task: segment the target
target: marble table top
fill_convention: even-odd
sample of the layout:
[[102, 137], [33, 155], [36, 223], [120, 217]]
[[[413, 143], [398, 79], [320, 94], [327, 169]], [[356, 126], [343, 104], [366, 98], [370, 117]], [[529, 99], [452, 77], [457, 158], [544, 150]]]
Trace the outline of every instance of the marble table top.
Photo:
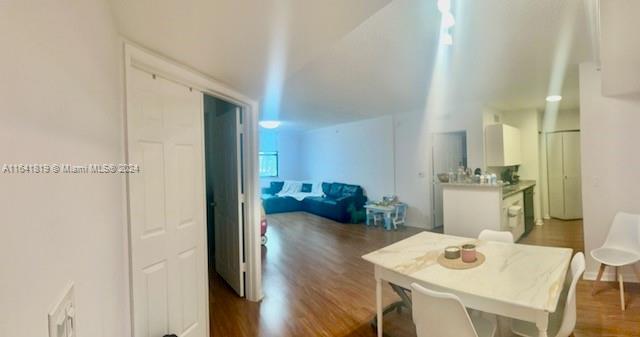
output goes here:
[[[361, 258], [374, 264], [429, 284], [508, 303], [549, 312], [555, 312], [572, 254], [572, 249], [482, 241], [473, 239], [427, 232], [423, 232], [365, 255]], [[448, 269], [437, 264], [437, 258], [446, 246], [461, 245], [467, 243], [476, 243], [478, 251], [482, 252], [486, 257], [485, 263], [473, 269], [459, 270]]]

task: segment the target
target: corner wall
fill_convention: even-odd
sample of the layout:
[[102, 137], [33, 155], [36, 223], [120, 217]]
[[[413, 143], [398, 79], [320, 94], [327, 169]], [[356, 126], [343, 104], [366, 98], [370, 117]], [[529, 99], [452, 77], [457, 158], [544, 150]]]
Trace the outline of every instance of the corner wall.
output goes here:
[[[51, 0], [33, 1], [9, 0], [0, 2], [0, 43], [5, 47], [0, 55], [0, 149], [3, 164], [78, 164], [123, 162], [122, 53], [107, 1], [57, 1]], [[130, 336], [126, 246], [126, 224], [124, 214], [124, 176], [113, 174], [16, 174], [0, 173], [0, 212], [2, 219], [0, 238], [0, 336], [48, 336], [47, 314], [70, 282], [74, 282], [78, 330], [83, 337]]]
[[360, 185], [364, 188], [369, 199], [380, 200], [383, 196], [395, 194], [393, 117], [389, 116], [342, 124], [313, 130], [302, 133], [301, 137], [300, 148], [302, 168], [301, 179], [318, 182], [339, 182]]
[[[591, 258], [589, 252], [603, 244], [615, 214], [619, 211], [640, 214], [640, 183], [638, 147], [640, 143], [640, 133], [638, 129], [640, 122], [640, 99], [627, 99], [606, 97], [602, 95], [602, 81], [601, 72], [591, 63], [580, 64], [580, 94], [581, 116], [580, 120], [582, 155], [582, 180], [585, 248], [587, 259], [586, 279], [595, 279], [598, 263]], [[630, 280], [635, 278], [631, 270], [626, 270], [625, 279]], [[612, 279], [613, 274], [609, 273], [608, 278]]]
[[261, 177], [260, 180], [261, 187], [268, 187], [271, 181], [294, 180], [301, 180], [302, 176], [300, 144], [301, 141], [299, 133], [294, 131], [268, 130], [261, 128], [260, 133], [260, 151], [278, 151], [278, 177]]

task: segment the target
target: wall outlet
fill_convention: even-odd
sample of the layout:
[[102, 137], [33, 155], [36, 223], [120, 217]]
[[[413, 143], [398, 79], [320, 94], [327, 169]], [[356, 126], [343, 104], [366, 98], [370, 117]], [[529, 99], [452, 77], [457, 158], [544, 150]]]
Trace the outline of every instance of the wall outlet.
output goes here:
[[49, 313], [48, 315], [49, 329], [49, 337], [77, 337], [76, 316], [76, 312], [74, 290], [74, 285], [70, 284], [65, 290], [62, 296]]

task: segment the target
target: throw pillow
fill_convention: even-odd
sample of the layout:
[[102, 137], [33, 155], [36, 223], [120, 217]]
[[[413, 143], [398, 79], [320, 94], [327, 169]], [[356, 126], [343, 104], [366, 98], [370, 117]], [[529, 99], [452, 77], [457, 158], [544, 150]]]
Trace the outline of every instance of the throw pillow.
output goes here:
[[272, 194], [274, 194], [279, 193], [282, 189], [284, 185], [284, 181], [273, 181], [270, 183], [270, 187]]
[[303, 183], [301, 188], [301, 192], [304, 193], [310, 193], [312, 190], [312, 184], [308, 183]]

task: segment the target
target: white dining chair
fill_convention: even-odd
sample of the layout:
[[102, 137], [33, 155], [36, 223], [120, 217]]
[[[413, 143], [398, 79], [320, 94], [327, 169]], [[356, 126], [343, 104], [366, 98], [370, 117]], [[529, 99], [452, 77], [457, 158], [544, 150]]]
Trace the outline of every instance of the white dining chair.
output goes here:
[[415, 283], [412, 286], [412, 300], [413, 304], [412, 313], [418, 337], [493, 337], [496, 332], [496, 324], [481, 317], [470, 317], [461, 301], [456, 295], [452, 294], [439, 292], [427, 289]]
[[513, 243], [514, 241], [513, 234], [509, 231], [497, 231], [486, 229], [481, 231], [478, 237], [479, 240], [488, 241], [494, 241], [508, 243]]
[[624, 282], [621, 268], [630, 265], [640, 281], [640, 272], [632, 265], [640, 261], [640, 215], [620, 212], [616, 214], [606, 240], [603, 246], [591, 251], [591, 256], [600, 263], [600, 267], [596, 281], [593, 284], [592, 295], [596, 294], [596, 282], [601, 280], [603, 274], [605, 270], [606, 266], [614, 267], [619, 282], [620, 292], [621, 307], [623, 311], [625, 310], [624, 287]]
[[[556, 312], [549, 315], [548, 336], [553, 337], [567, 337], [572, 335], [576, 322], [576, 287], [578, 282], [585, 270], [585, 258], [583, 252], [576, 253], [571, 262], [570, 271], [571, 275], [570, 282], [567, 283], [560, 298]], [[539, 331], [534, 323], [514, 319], [512, 322], [512, 332], [519, 336], [530, 337], [535, 337], [539, 336]]]

